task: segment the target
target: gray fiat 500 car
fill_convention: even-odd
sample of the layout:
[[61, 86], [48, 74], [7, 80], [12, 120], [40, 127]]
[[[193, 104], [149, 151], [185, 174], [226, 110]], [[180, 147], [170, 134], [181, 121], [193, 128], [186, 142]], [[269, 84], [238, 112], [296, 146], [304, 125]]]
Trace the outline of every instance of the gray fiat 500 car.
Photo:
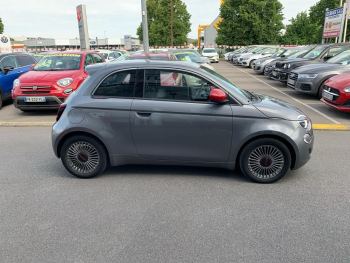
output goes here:
[[103, 173], [107, 167], [129, 164], [187, 165], [194, 166], [219, 167], [230, 169], [239, 167], [244, 174], [256, 182], [271, 183], [281, 178], [291, 169], [296, 169], [308, 162], [313, 146], [313, 134], [311, 121], [303, 112], [288, 104], [276, 99], [251, 93], [240, 89], [219, 74], [205, 67], [189, 62], [179, 62], [136, 60], [112, 64], [96, 65], [87, 67], [89, 76], [78, 90], [74, 92], [60, 108], [52, 132], [52, 141], [54, 152], [62, 161], [66, 169], [73, 175], [83, 178], [89, 178]]

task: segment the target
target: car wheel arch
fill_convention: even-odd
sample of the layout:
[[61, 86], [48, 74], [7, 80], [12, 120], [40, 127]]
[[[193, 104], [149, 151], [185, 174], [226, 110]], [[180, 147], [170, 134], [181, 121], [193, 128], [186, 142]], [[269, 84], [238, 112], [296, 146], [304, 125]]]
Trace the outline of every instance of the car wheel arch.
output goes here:
[[60, 159], [61, 156], [60, 155], [62, 147], [65, 141], [70, 138], [78, 136], [84, 136], [92, 138], [98, 141], [104, 148], [107, 156], [108, 164], [108, 166], [111, 162], [109, 151], [108, 149], [101, 139], [97, 136], [89, 132], [85, 131], [73, 131], [66, 133], [59, 141], [56, 148], [57, 155]]
[[291, 167], [289, 168], [293, 169], [295, 165], [296, 161], [296, 155], [297, 149], [296, 151], [296, 146], [294, 146], [292, 141], [286, 138], [287, 137], [282, 134], [276, 133], [270, 133], [266, 134], [255, 134], [246, 139], [239, 147], [239, 150], [234, 158], [235, 164], [235, 168], [239, 168], [239, 160], [243, 150], [247, 145], [256, 140], [261, 139], [266, 139], [266, 138], [278, 140], [279, 141], [286, 145], [290, 152], [291, 158]]
[[339, 75], [339, 73], [333, 73], [331, 74], [330, 74], [326, 76], [321, 79], [320, 84], [317, 89], [316, 95], [319, 94], [320, 94], [320, 89], [322, 88], [326, 81], [335, 76]]

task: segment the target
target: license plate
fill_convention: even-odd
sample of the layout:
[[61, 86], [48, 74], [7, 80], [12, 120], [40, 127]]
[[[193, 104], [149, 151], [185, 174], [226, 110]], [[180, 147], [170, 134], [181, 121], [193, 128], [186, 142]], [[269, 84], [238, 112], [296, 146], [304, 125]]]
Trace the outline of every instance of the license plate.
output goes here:
[[323, 91], [323, 96], [322, 94], [323, 98], [324, 98], [328, 100], [331, 100], [332, 102], [333, 98], [333, 95], [328, 93], [329, 92]]
[[46, 102], [46, 98], [44, 97], [25, 97], [25, 102], [29, 102], [36, 103]]
[[295, 86], [295, 80], [289, 79], [288, 80], [288, 84], [294, 86]]
[[273, 77], [277, 77], [277, 72], [275, 71], [273, 71], [272, 74]]

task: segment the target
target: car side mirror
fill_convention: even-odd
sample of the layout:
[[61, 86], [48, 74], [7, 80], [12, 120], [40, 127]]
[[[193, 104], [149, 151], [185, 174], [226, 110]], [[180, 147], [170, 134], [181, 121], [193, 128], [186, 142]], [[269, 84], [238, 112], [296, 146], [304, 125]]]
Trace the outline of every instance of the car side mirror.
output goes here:
[[325, 61], [329, 60], [329, 59], [333, 57], [331, 56], [326, 56], [322, 59]]
[[3, 71], [5, 75], [10, 71], [11, 71], [15, 68], [11, 66], [5, 66], [4, 68], [3, 66]]
[[224, 104], [224, 103], [228, 102], [228, 97], [226, 93], [220, 89], [215, 87], [212, 87], [209, 96], [209, 100], [216, 103], [220, 104]]

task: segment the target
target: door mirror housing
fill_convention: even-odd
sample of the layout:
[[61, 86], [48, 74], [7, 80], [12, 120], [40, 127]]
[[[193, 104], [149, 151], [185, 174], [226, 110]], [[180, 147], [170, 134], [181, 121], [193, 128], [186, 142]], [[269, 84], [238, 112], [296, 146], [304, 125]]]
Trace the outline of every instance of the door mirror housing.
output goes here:
[[209, 96], [209, 100], [216, 103], [220, 104], [224, 104], [224, 103], [228, 102], [228, 97], [226, 93], [220, 89], [215, 87], [212, 87]]
[[334, 56], [327, 55], [329, 56], [326, 56], [322, 59], [325, 61], [326, 61], [333, 57]]
[[4, 66], [2, 70], [5, 75], [10, 71], [11, 71], [15, 68], [14, 67], [10, 66]]

